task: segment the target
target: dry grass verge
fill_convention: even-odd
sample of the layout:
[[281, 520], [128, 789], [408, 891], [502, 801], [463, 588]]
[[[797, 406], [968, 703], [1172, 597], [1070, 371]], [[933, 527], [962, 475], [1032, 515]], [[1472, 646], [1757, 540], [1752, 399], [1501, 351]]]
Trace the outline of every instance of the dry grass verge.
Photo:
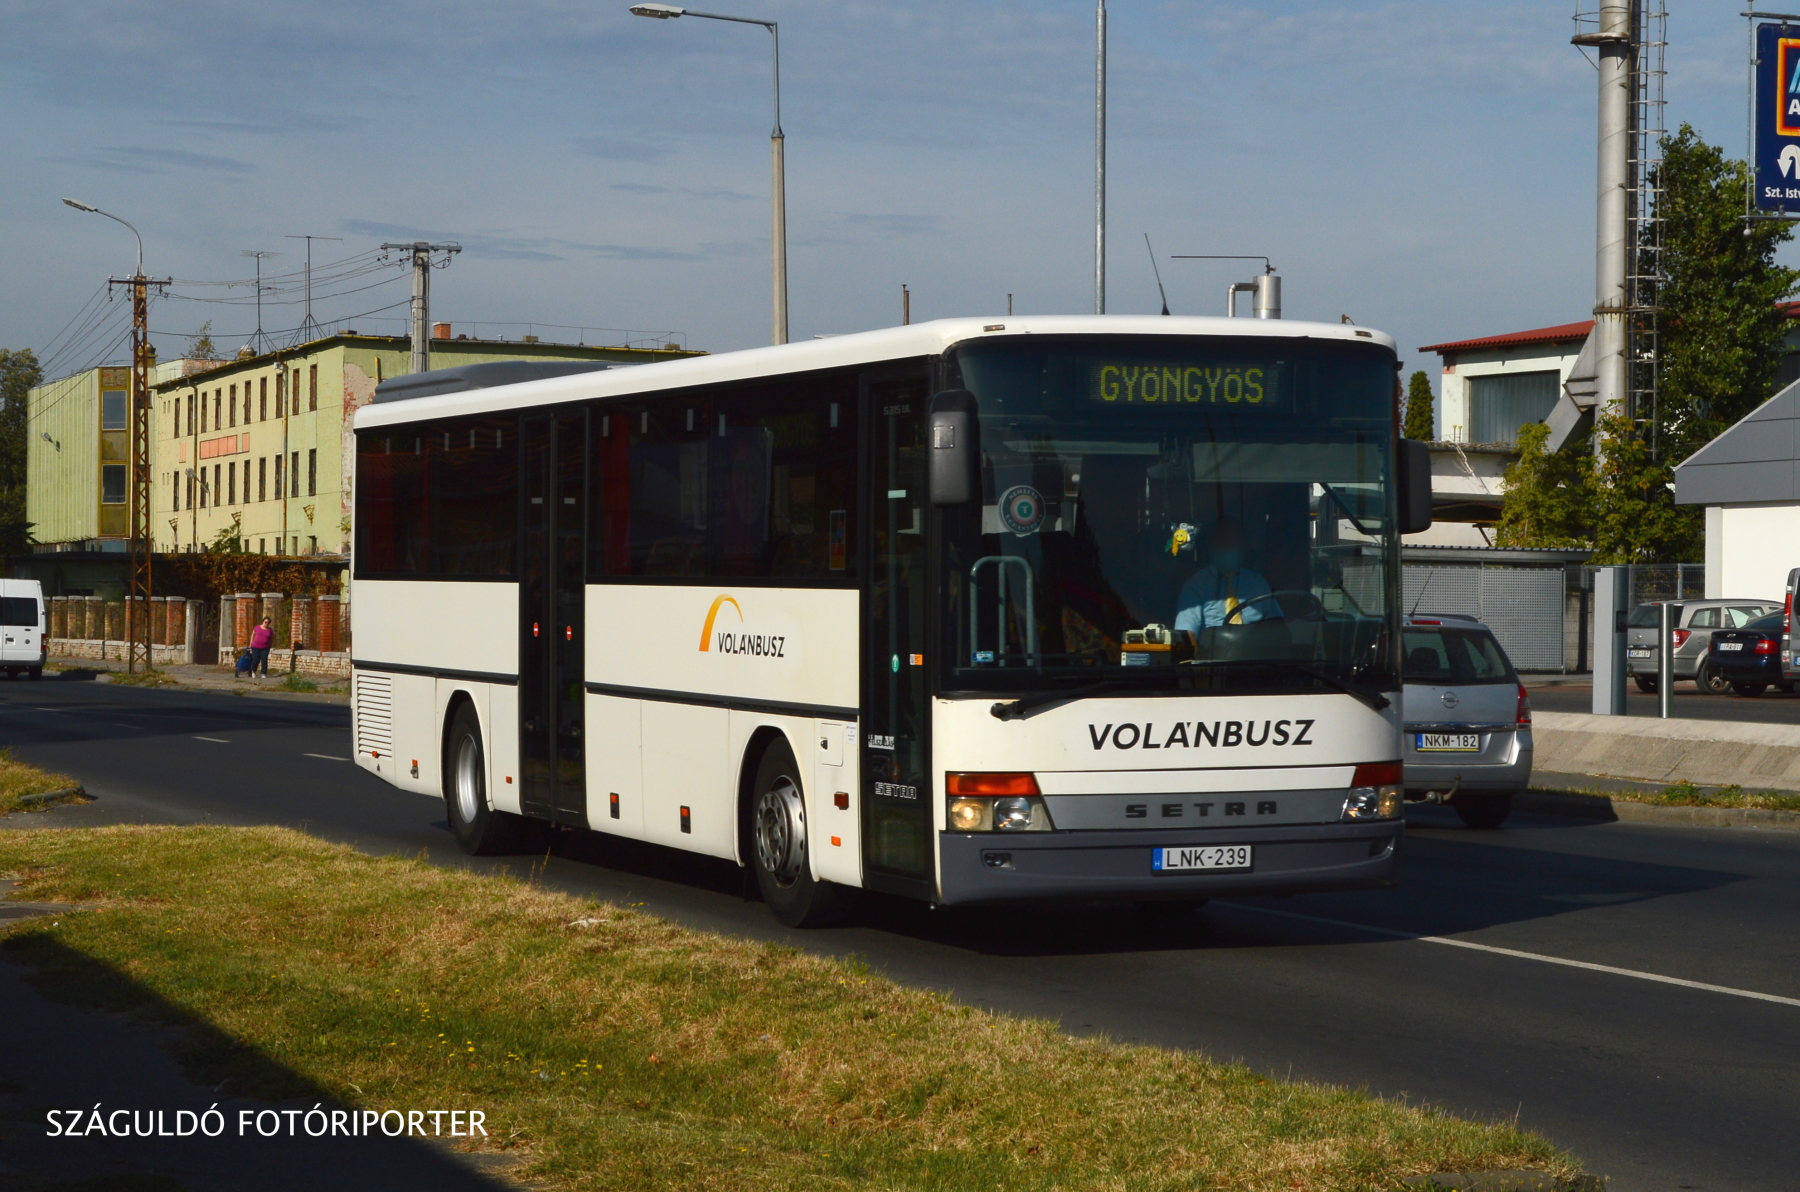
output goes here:
[[24, 897], [91, 904], [96, 910], [11, 926], [0, 943], [54, 997], [95, 1000], [95, 965], [121, 975], [104, 997], [114, 1009], [151, 996], [240, 1040], [254, 1051], [195, 1050], [181, 1057], [198, 1078], [242, 1095], [298, 1096], [297, 1079], [366, 1107], [472, 1106], [486, 1110], [491, 1147], [524, 1148], [516, 1176], [546, 1188], [717, 1189], [1392, 1189], [1412, 1173], [1531, 1167], [1568, 1177], [1576, 1169], [1545, 1141], [1504, 1124], [1483, 1125], [1339, 1088], [1277, 1081], [1181, 1052], [1068, 1037], [1052, 1023], [989, 1014], [796, 949], [694, 932], [643, 913], [548, 892], [526, 881], [372, 857], [282, 829], [130, 827], [0, 835], [0, 870], [22, 878]]
[[67, 775], [51, 773], [15, 759], [9, 749], [0, 749], [0, 816], [21, 809], [20, 798], [74, 787], [78, 784]]

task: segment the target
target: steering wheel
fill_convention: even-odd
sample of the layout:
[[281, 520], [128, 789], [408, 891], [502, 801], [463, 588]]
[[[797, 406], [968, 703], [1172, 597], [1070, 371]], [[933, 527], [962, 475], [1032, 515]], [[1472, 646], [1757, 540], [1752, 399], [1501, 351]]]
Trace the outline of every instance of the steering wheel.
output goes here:
[[1324, 607], [1316, 595], [1306, 590], [1278, 590], [1258, 596], [1238, 604], [1225, 617], [1224, 624], [1231, 624], [1234, 618], [1240, 618], [1239, 624], [1246, 624], [1240, 619], [1244, 610], [1263, 602], [1282, 600], [1291, 600], [1301, 610], [1290, 614], [1285, 605], [1279, 605], [1282, 617], [1288, 619], [1299, 619], [1323, 615]]

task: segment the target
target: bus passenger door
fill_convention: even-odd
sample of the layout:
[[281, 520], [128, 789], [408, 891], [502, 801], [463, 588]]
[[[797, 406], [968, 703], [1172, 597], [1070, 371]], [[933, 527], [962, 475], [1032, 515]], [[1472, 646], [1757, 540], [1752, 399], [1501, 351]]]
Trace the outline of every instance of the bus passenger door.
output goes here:
[[869, 548], [863, 702], [862, 837], [866, 886], [925, 897], [935, 894], [927, 706], [925, 617], [927, 607], [925, 530], [927, 509], [924, 439], [928, 373], [919, 369], [864, 377], [865, 425], [870, 428], [864, 508], [868, 510]]
[[519, 710], [522, 808], [526, 814], [586, 828], [584, 642], [587, 435], [585, 411], [571, 415], [526, 417], [522, 430], [522, 517], [520, 589]]

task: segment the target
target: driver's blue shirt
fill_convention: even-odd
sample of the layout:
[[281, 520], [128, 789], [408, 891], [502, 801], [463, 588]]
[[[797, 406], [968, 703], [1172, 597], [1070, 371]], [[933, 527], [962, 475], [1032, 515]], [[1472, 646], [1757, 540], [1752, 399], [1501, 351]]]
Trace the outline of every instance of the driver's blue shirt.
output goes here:
[[1246, 569], [1224, 573], [1210, 565], [1194, 573], [1184, 584], [1180, 592], [1174, 629], [1192, 631], [1224, 625], [1229, 611], [1234, 607], [1247, 606], [1232, 619], [1232, 623], [1252, 623], [1262, 619], [1282, 616], [1280, 607], [1272, 600], [1250, 603], [1270, 594], [1271, 588], [1259, 574]]

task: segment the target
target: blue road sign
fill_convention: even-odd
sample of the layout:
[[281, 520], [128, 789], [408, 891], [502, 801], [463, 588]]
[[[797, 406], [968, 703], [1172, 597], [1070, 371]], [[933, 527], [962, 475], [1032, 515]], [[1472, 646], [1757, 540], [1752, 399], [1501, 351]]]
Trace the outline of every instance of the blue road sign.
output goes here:
[[1755, 195], [1754, 205], [1760, 212], [1800, 214], [1800, 24], [1765, 23], [1757, 26], [1757, 61], [1753, 84]]

